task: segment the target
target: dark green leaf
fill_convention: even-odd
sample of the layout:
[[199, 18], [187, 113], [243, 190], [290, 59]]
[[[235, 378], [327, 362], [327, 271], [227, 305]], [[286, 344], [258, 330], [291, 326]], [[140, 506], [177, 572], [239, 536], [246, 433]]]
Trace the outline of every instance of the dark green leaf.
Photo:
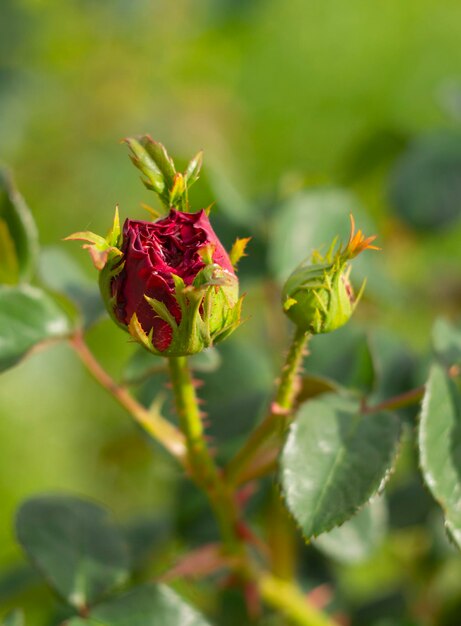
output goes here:
[[399, 420], [392, 415], [384, 413], [369, 415], [361, 415], [355, 402], [336, 396], [325, 396], [320, 399], [309, 402], [301, 407], [297, 418], [291, 428], [281, 458], [281, 479], [287, 505], [307, 539], [330, 530], [346, 521], [377, 492], [391, 470], [395, 457], [400, 431]]
[[97, 607], [92, 613], [92, 618], [101, 621], [108, 626], [207, 626], [208, 622], [174, 592], [169, 588], [162, 585], [146, 584], [134, 589]]
[[416, 358], [401, 337], [394, 335], [387, 330], [376, 328], [369, 334], [368, 341], [376, 374], [376, 381], [374, 385], [372, 398], [370, 398], [371, 403], [376, 403], [409, 390], [420, 384], [416, 370]]
[[41, 582], [40, 574], [31, 566], [27, 563], [21, 563], [23, 564], [13, 566], [10, 568], [3, 568], [0, 577], [0, 603], [7, 602], [13, 597], [28, 591], [31, 587], [35, 586]]
[[434, 351], [441, 362], [447, 366], [456, 364], [461, 366], [461, 328], [447, 320], [443, 318], [438, 318], [435, 322], [432, 331], [432, 342]]
[[422, 406], [421, 418], [419, 428], [419, 442], [421, 466], [426, 483], [434, 497], [438, 501], [444, 512], [448, 531], [460, 548], [461, 545], [461, 396], [454, 382], [450, 380], [443, 369], [439, 365], [434, 365], [431, 370]]
[[30, 560], [36, 565], [56, 591], [70, 604], [79, 609], [87, 606], [124, 581], [128, 574], [128, 554], [122, 534], [112, 520], [107, 510], [91, 502], [68, 496], [55, 496], [35, 497], [25, 502], [19, 509], [16, 520], [16, 526], [18, 539]]
[[0, 167], [0, 283], [14, 284], [18, 282], [27, 281], [33, 273], [35, 260], [38, 250], [38, 237], [36, 227], [32, 216], [24, 200], [15, 187], [11, 176], [6, 169]]
[[20, 610], [15, 610], [8, 613], [3, 619], [2, 626], [24, 626], [24, 613]]
[[347, 563], [358, 563], [369, 558], [384, 539], [386, 529], [387, 513], [385, 502], [381, 496], [373, 499], [360, 510], [356, 515], [339, 527], [324, 534], [314, 541], [314, 545], [327, 555], [340, 562]]
[[33, 347], [42, 342], [68, 335], [71, 330], [68, 318], [55, 302], [44, 292], [36, 288], [28, 286], [13, 287], [7, 286], [0, 286], [0, 371], [10, 368], [22, 359]]
[[133, 570], [142, 568], [148, 561], [152, 559], [156, 552], [161, 550], [170, 536], [172, 531], [171, 524], [168, 519], [160, 518], [152, 516], [146, 517], [133, 518], [123, 529], [124, 536], [130, 553], [130, 562]]
[[317, 375], [334, 381], [350, 388], [357, 389], [367, 394], [371, 392], [375, 383], [375, 372], [374, 361], [368, 340], [367, 334], [350, 323], [331, 333], [312, 337], [309, 344], [310, 355], [306, 363], [306, 367], [311, 375]]
[[389, 200], [398, 216], [415, 229], [428, 230], [445, 228], [457, 221], [461, 214], [461, 204], [459, 200], [461, 192], [461, 136], [450, 131], [437, 131], [416, 140], [396, 163], [389, 184]]

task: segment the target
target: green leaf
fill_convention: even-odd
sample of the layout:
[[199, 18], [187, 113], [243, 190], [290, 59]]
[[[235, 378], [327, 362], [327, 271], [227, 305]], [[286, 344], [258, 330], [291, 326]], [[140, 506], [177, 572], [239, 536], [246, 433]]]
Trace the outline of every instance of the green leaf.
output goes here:
[[455, 365], [461, 365], [461, 328], [458, 326], [443, 318], [438, 318], [435, 322], [432, 331], [432, 343], [435, 354], [441, 362], [448, 366]]
[[417, 138], [396, 162], [390, 176], [388, 196], [390, 203], [398, 217], [411, 227], [418, 230], [432, 232], [446, 228], [458, 222], [461, 216], [461, 206], [459, 199], [461, 188], [461, 133], [450, 131], [435, 131]]
[[385, 535], [387, 523], [387, 511], [383, 497], [378, 497], [373, 499], [367, 504], [353, 517], [342, 525], [319, 537], [312, 543], [324, 553], [339, 562], [348, 564], [359, 563], [368, 559], [379, 546]]
[[309, 360], [309, 373], [335, 381], [346, 387], [356, 389], [367, 394], [371, 392], [375, 384], [376, 375], [374, 359], [370, 347], [367, 334], [363, 330], [356, 327], [352, 322], [331, 333], [312, 337], [309, 346], [310, 353]]
[[430, 373], [423, 402], [419, 430], [420, 463], [425, 481], [429, 489], [444, 511], [447, 529], [459, 547], [461, 546], [461, 396], [455, 384], [446, 374], [442, 367], [434, 364]]
[[281, 480], [288, 507], [307, 539], [328, 531], [346, 521], [377, 492], [389, 474], [395, 458], [400, 431], [400, 421], [392, 415], [384, 413], [365, 415], [360, 414], [357, 403], [337, 396], [325, 396], [320, 399], [309, 402], [301, 407], [297, 418], [291, 427], [281, 458]]
[[71, 332], [70, 323], [66, 315], [53, 300], [44, 292], [36, 288], [28, 286], [11, 287], [7, 286], [0, 286], [0, 371], [6, 370], [17, 363], [35, 346], [45, 341], [66, 336]]
[[169, 588], [162, 585], [146, 584], [135, 588], [116, 598], [112, 599], [97, 607], [92, 612], [92, 617], [110, 626], [207, 626], [208, 622], [174, 592]]
[[71, 605], [79, 609], [86, 607], [126, 580], [128, 573], [128, 552], [121, 532], [114, 523], [107, 510], [98, 505], [75, 497], [51, 495], [31, 499], [22, 504], [17, 514], [16, 527], [18, 539], [30, 560], [43, 574], [51, 586]]
[[10, 174], [6, 169], [0, 167], [0, 283], [14, 284], [28, 280], [33, 273], [35, 261], [38, 250], [38, 239], [37, 230], [32, 216], [24, 200], [17, 190]]
[[22, 611], [17, 609], [10, 612], [5, 616], [2, 622], [2, 626], [24, 626], [25, 622], [24, 621], [24, 615]]

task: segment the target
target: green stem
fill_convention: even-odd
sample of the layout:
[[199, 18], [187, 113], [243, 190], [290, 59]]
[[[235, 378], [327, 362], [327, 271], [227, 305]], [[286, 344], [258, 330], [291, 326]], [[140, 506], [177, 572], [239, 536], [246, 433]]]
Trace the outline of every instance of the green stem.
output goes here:
[[180, 421], [181, 430], [185, 435], [192, 477], [199, 487], [205, 491], [216, 516], [226, 548], [232, 553], [240, 552], [241, 548], [240, 540], [237, 533], [237, 511], [232, 492], [223, 480], [221, 474], [210, 453], [205, 439], [201, 415], [195, 390], [194, 382], [190, 373], [186, 357], [169, 357], [169, 368], [176, 408]]
[[291, 621], [293, 625], [300, 626], [338, 626], [328, 616], [312, 604], [300, 589], [288, 582], [267, 574], [263, 574], [258, 581], [258, 586], [262, 597], [266, 603], [279, 611]]
[[308, 333], [297, 329], [294, 335], [283, 369], [276, 395], [275, 401], [278, 406], [287, 411], [292, 409], [296, 393], [295, 380], [301, 365], [305, 347], [308, 339]]
[[230, 462], [226, 469], [226, 476], [229, 483], [235, 485], [241, 482], [241, 478], [270, 438], [274, 436], [281, 438], [284, 432], [291, 413], [296, 395], [296, 378], [301, 365], [309, 334], [298, 329], [295, 332], [281, 374], [273, 405], [265, 418], [252, 433], [247, 441], [234, 458]]

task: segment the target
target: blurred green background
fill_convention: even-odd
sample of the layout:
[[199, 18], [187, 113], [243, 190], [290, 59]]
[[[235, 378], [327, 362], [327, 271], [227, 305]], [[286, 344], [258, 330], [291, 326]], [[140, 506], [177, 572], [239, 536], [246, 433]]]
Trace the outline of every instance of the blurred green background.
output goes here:
[[[55, 289], [65, 268], [90, 287], [97, 280], [89, 259], [74, 245], [60, 240], [75, 230], [107, 231], [117, 202], [123, 216], [144, 217], [140, 202], [153, 202], [119, 142], [125, 136], [149, 132], [183, 163], [202, 147], [205, 151], [204, 173], [191, 198], [197, 207], [216, 202], [213, 214], [218, 233], [228, 246], [237, 235], [254, 237], [239, 273], [247, 295], [245, 324], [221, 349], [222, 365], [215, 373], [203, 373], [212, 434], [225, 458], [264, 410], [289, 332], [278, 310], [279, 281], [313, 248], [327, 243], [338, 232], [346, 236], [349, 210], [367, 234], [377, 233], [382, 253], [364, 255], [357, 264], [356, 281], [368, 275], [367, 298], [359, 308], [356, 325], [339, 335], [314, 342], [309, 368], [382, 397], [422, 381], [433, 322], [437, 315], [458, 316], [461, 302], [461, 4], [455, 0], [315, 1], [305, 0], [0, 0], [0, 161], [9, 164], [37, 222], [44, 251], [36, 281]], [[0, 612], [13, 605], [27, 605], [31, 623], [46, 623], [54, 599], [25, 571], [13, 536], [12, 519], [18, 503], [33, 492], [68, 491], [93, 497], [109, 505], [121, 520], [152, 518], [170, 540], [162, 543], [161, 555], [147, 561], [152, 570], [215, 532], [197, 494], [187, 494], [177, 466], [144, 439], [120, 408], [95, 385], [66, 346], [57, 344], [1, 376], [0, 382], [0, 567]], [[299, 546], [305, 584], [331, 580], [338, 590], [337, 605], [354, 616], [352, 624], [460, 626], [461, 620], [461, 567], [458, 556], [444, 539], [441, 520], [415, 475], [416, 462], [409, 425], [400, 466], [391, 484], [389, 537], [363, 565], [343, 565]], [[105, 319], [89, 332], [90, 343], [109, 370], [119, 376], [137, 349]], [[232, 596], [213, 609], [204, 589], [184, 589], [197, 604], [216, 612], [216, 624], [244, 623]], [[147, 401], [163, 381], [154, 379], [139, 390]]]

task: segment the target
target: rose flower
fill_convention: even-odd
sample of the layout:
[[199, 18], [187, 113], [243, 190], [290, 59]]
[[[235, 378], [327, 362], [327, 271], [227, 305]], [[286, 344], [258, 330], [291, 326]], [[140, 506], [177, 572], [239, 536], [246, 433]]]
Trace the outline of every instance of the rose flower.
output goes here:
[[202, 160], [201, 152], [195, 156], [183, 173], [177, 172], [173, 162], [162, 145], [145, 135], [141, 140], [127, 139], [133, 163], [142, 171], [144, 184], [158, 195], [163, 204], [163, 211], [166, 216], [154, 221], [139, 221], [127, 219], [121, 232], [117, 210], [112, 230], [105, 238], [90, 232], [76, 233], [67, 238], [84, 240], [95, 265], [100, 272], [100, 288], [108, 311], [114, 321], [151, 352], [164, 356], [184, 356], [194, 354], [226, 337], [239, 325], [242, 299], [238, 295], [238, 282], [234, 267], [243, 254], [248, 239], [237, 239], [229, 256], [213, 230], [206, 211], [191, 212], [188, 200], [188, 189], [198, 179]]

